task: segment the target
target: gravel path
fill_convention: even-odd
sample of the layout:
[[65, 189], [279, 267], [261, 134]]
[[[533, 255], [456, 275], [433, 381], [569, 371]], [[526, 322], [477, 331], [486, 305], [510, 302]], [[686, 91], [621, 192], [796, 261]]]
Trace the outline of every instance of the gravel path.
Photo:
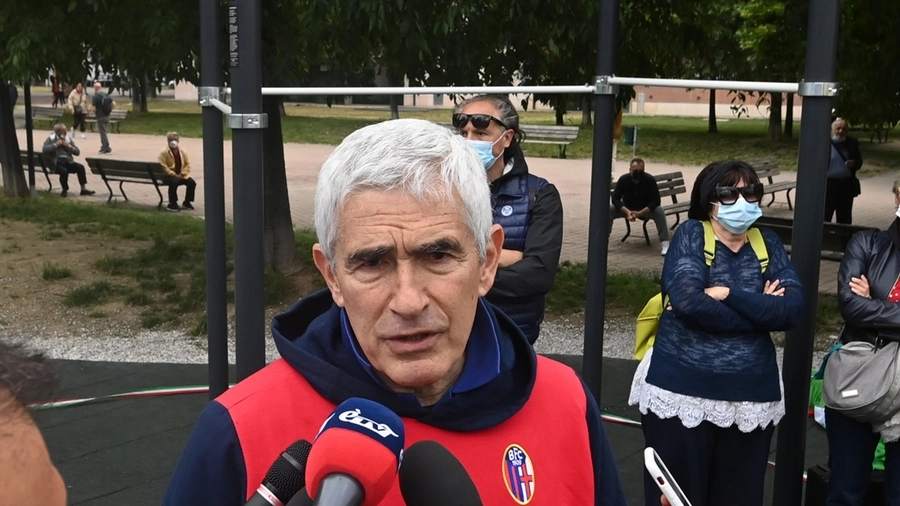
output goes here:
[[[179, 331], [144, 331], [130, 337], [106, 336], [98, 337], [86, 335], [74, 336], [70, 333], [63, 335], [49, 335], [38, 333], [28, 333], [34, 337], [28, 339], [29, 345], [34, 348], [45, 351], [51, 358], [99, 361], [172, 363], [207, 363], [206, 339], [189, 336]], [[583, 321], [579, 316], [568, 320], [548, 321], [542, 326], [541, 335], [535, 346], [537, 352], [547, 354], [581, 354], [583, 350]], [[605, 326], [604, 356], [612, 358], [631, 358], [634, 344], [634, 322], [610, 320]], [[267, 360], [271, 362], [279, 357], [268, 329], [266, 335], [266, 346]], [[232, 336], [229, 340], [229, 362], [234, 363], [234, 341]], [[824, 352], [814, 352], [813, 363], [816, 367], [824, 356]], [[778, 347], [778, 360], [781, 365], [783, 350]], [[6, 328], [7, 336], [16, 339], [14, 335]], [[228, 331], [233, 334], [233, 327]]]

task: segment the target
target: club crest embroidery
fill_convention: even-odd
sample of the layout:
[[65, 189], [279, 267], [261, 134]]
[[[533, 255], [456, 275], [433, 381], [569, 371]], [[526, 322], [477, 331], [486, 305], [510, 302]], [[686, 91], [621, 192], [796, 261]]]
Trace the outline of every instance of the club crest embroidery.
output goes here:
[[504, 479], [508, 490], [514, 499], [518, 504], [525, 505], [529, 503], [533, 497], [535, 489], [534, 470], [532, 460], [522, 447], [516, 444], [507, 447], [503, 460], [503, 467]]

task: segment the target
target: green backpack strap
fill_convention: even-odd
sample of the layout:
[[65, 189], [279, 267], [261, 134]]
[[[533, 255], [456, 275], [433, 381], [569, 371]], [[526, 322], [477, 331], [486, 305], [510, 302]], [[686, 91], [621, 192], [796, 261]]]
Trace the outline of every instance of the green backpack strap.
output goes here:
[[[769, 258], [764, 239], [761, 232], [758, 228], [750, 228], [747, 232], [749, 241], [760, 263], [761, 271], [765, 272], [769, 262]], [[704, 230], [704, 255], [707, 266], [711, 266], [715, 255], [715, 246], [716, 238], [710, 221], [704, 220], [702, 222]]]
[[751, 245], [757, 256], [761, 266], [761, 271], [765, 273], [769, 262], [769, 258], [764, 239], [761, 232], [758, 228], [752, 228], [748, 230], [748, 238]]

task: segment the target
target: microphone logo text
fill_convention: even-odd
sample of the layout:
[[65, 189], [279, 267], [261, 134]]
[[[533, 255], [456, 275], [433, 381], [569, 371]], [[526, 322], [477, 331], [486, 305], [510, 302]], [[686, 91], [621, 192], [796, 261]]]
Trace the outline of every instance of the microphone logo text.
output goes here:
[[376, 422], [363, 416], [362, 415], [360, 409], [356, 409], [343, 412], [339, 415], [339, 420], [345, 422], [360, 426], [369, 430], [377, 434], [383, 438], [387, 438], [388, 436], [399, 437], [399, 435], [395, 433], [389, 425]]

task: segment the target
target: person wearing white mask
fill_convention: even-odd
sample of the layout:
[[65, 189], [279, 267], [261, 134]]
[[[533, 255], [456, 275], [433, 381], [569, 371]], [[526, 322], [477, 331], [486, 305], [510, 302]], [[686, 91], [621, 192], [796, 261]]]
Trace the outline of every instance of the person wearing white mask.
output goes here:
[[[785, 410], [775, 347], [769, 332], [789, 330], [799, 322], [804, 298], [800, 281], [777, 234], [767, 229], [751, 230], [752, 225], [762, 214], [758, 206], [765, 190], [750, 164], [732, 160], [710, 164], [697, 177], [692, 192], [688, 218], [675, 232], [665, 259], [660, 285], [669, 302], [660, 318], [655, 343], [637, 366], [628, 403], [639, 406], [646, 446], [653, 446], [693, 505], [763, 505], [765, 476], [772, 435]], [[659, 490], [650, 475], [645, 473], [645, 505], [659, 505]]]
[[836, 118], [832, 124], [830, 159], [827, 174], [824, 215], [824, 222], [830, 222], [835, 214], [837, 223], [852, 224], [852, 213], [853, 201], [861, 192], [860, 182], [856, 175], [863, 164], [863, 160], [857, 139], [848, 135], [849, 127], [847, 121], [842, 118]]
[[[176, 212], [183, 210], [193, 210], [192, 202], [195, 200], [196, 183], [190, 176], [190, 163], [189, 156], [179, 144], [180, 138], [178, 132], [168, 132], [167, 137], [167, 147], [160, 153], [158, 160], [166, 175], [165, 182], [168, 186], [169, 203], [167, 207], [167, 211]], [[185, 199], [180, 207], [178, 203], [177, 187], [182, 185], [187, 186]]]
[[563, 211], [558, 189], [545, 179], [530, 174], [520, 144], [524, 137], [516, 110], [507, 97], [494, 95], [479, 95], [461, 102], [455, 109], [452, 118], [453, 126], [479, 155], [487, 173], [492, 194], [493, 220], [503, 228], [504, 240], [495, 281], [486, 298], [514, 321], [532, 344], [537, 340], [544, 316], [545, 296], [553, 285], [558, 268], [563, 232]]

